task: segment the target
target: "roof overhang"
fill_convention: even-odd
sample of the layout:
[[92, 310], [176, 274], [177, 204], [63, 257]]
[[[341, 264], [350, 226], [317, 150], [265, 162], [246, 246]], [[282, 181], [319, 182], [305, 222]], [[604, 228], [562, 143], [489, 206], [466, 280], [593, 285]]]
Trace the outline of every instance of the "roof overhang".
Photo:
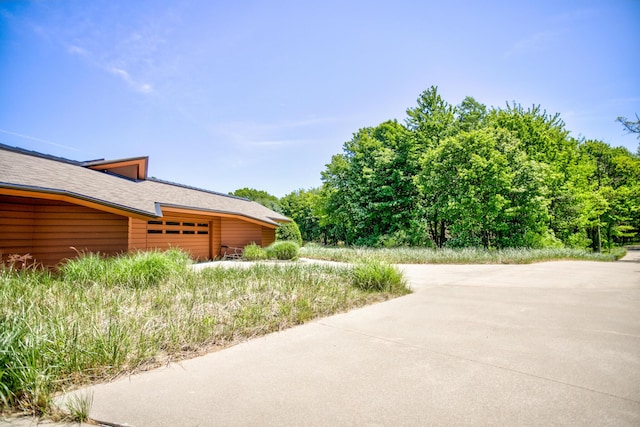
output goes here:
[[0, 194], [5, 195], [30, 198], [37, 198], [41, 199], [62, 201], [87, 207], [123, 216], [146, 220], [160, 216], [149, 212], [141, 211], [89, 197], [79, 194], [62, 190], [4, 183], [0, 183]]
[[268, 222], [235, 212], [231, 212], [218, 210], [211, 210], [165, 204], [160, 204], [160, 208], [163, 216], [172, 214], [181, 215], [190, 215], [202, 217], [202, 216], [231, 218], [240, 219], [244, 221], [275, 229], [280, 225], [276, 222]]

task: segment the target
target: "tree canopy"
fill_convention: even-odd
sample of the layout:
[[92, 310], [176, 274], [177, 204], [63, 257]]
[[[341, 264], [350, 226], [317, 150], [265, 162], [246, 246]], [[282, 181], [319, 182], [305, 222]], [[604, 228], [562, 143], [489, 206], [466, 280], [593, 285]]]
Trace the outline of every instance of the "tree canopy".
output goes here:
[[[399, 245], [449, 247], [481, 246], [486, 248], [567, 246], [599, 249], [636, 238], [640, 229], [640, 157], [623, 148], [614, 148], [600, 141], [573, 138], [558, 114], [549, 114], [539, 106], [525, 108], [515, 102], [503, 108], [488, 107], [468, 96], [457, 106], [450, 105], [433, 86], [419, 95], [415, 107], [408, 108], [405, 123], [393, 120], [357, 130], [321, 173], [322, 188], [296, 190], [279, 200], [259, 190], [242, 189], [233, 193], [260, 202], [287, 215], [298, 223], [303, 240], [373, 246], [395, 246]], [[619, 119], [630, 132], [637, 131], [637, 123]]]

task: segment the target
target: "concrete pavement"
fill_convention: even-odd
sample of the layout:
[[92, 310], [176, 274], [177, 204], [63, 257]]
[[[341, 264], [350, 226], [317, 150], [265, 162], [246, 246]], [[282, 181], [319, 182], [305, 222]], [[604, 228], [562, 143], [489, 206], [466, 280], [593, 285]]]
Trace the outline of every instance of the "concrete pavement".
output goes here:
[[554, 262], [525, 265], [411, 265], [402, 267], [415, 292], [407, 296], [259, 338], [225, 350], [81, 391], [93, 393], [92, 418], [132, 426], [256, 426], [310, 426], [537, 425], [640, 425], [640, 252], [634, 251], [617, 263]]

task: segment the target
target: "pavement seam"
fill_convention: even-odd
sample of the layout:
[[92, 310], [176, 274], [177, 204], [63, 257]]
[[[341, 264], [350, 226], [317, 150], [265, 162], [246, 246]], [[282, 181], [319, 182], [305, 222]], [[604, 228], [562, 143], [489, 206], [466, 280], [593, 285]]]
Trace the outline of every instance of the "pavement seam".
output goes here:
[[545, 377], [522, 371], [473, 359], [458, 355], [435, 350], [422, 346], [408, 343], [385, 337], [371, 334], [353, 329], [343, 327], [322, 322], [318, 322], [319, 325], [330, 328], [354, 334], [377, 339], [399, 345], [413, 348], [431, 353], [449, 357], [494, 368], [542, 380], [547, 381], [582, 390], [607, 396], [640, 405], [640, 401], [635, 400], [605, 392], [551, 378]]

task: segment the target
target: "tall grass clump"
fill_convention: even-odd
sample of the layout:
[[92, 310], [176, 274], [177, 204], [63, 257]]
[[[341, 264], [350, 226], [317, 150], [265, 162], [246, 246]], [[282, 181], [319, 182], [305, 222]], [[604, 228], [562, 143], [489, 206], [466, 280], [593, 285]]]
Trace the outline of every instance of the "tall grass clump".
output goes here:
[[280, 260], [291, 260], [297, 258], [300, 248], [298, 244], [294, 242], [290, 241], [276, 241], [267, 247], [266, 250], [269, 258], [274, 258]]
[[393, 264], [525, 264], [535, 262], [558, 260], [614, 261], [625, 255], [624, 249], [606, 253], [596, 253], [581, 249], [559, 248], [534, 249], [524, 248], [510, 248], [497, 250], [478, 248], [443, 248], [439, 249], [421, 248], [379, 248], [306, 246], [300, 249], [300, 256], [309, 258], [354, 263], [362, 259], [376, 259]]
[[[43, 414], [52, 410], [52, 396], [58, 392], [96, 381], [108, 380], [123, 374], [195, 355], [317, 318], [401, 295], [404, 291], [388, 288], [378, 291], [364, 290], [352, 284], [351, 268], [297, 263], [264, 263], [237, 268], [207, 268], [197, 271], [189, 267], [189, 260], [183, 252], [170, 251], [131, 254], [110, 258], [87, 254], [62, 266], [57, 272], [18, 269], [0, 266], [0, 413], [17, 410]], [[67, 408], [75, 419], [83, 419], [88, 411], [89, 400], [81, 400]]]
[[155, 251], [138, 252], [118, 257], [103, 257], [98, 254], [85, 254], [75, 259], [70, 260], [61, 267], [62, 279], [67, 282], [84, 284], [95, 283], [112, 286], [126, 286], [134, 288], [146, 288], [165, 280], [173, 274], [184, 272], [191, 261], [186, 253], [177, 249], [171, 249], [165, 252]]
[[353, 268], [351, 275], [354, 286], [365, 291], [383, 291], [397, 293], [401, 294], [409, 292], [403, 274], [397, 269], [391, 265], [382, 261], [375, 259], [366, 259], [357, 263]]
[[264, 260], [268, 258], [267, 250], [254, 243], [252, 243], [244, 247], [243, 255], [243, 259], [250, 261], [255, 261]]

